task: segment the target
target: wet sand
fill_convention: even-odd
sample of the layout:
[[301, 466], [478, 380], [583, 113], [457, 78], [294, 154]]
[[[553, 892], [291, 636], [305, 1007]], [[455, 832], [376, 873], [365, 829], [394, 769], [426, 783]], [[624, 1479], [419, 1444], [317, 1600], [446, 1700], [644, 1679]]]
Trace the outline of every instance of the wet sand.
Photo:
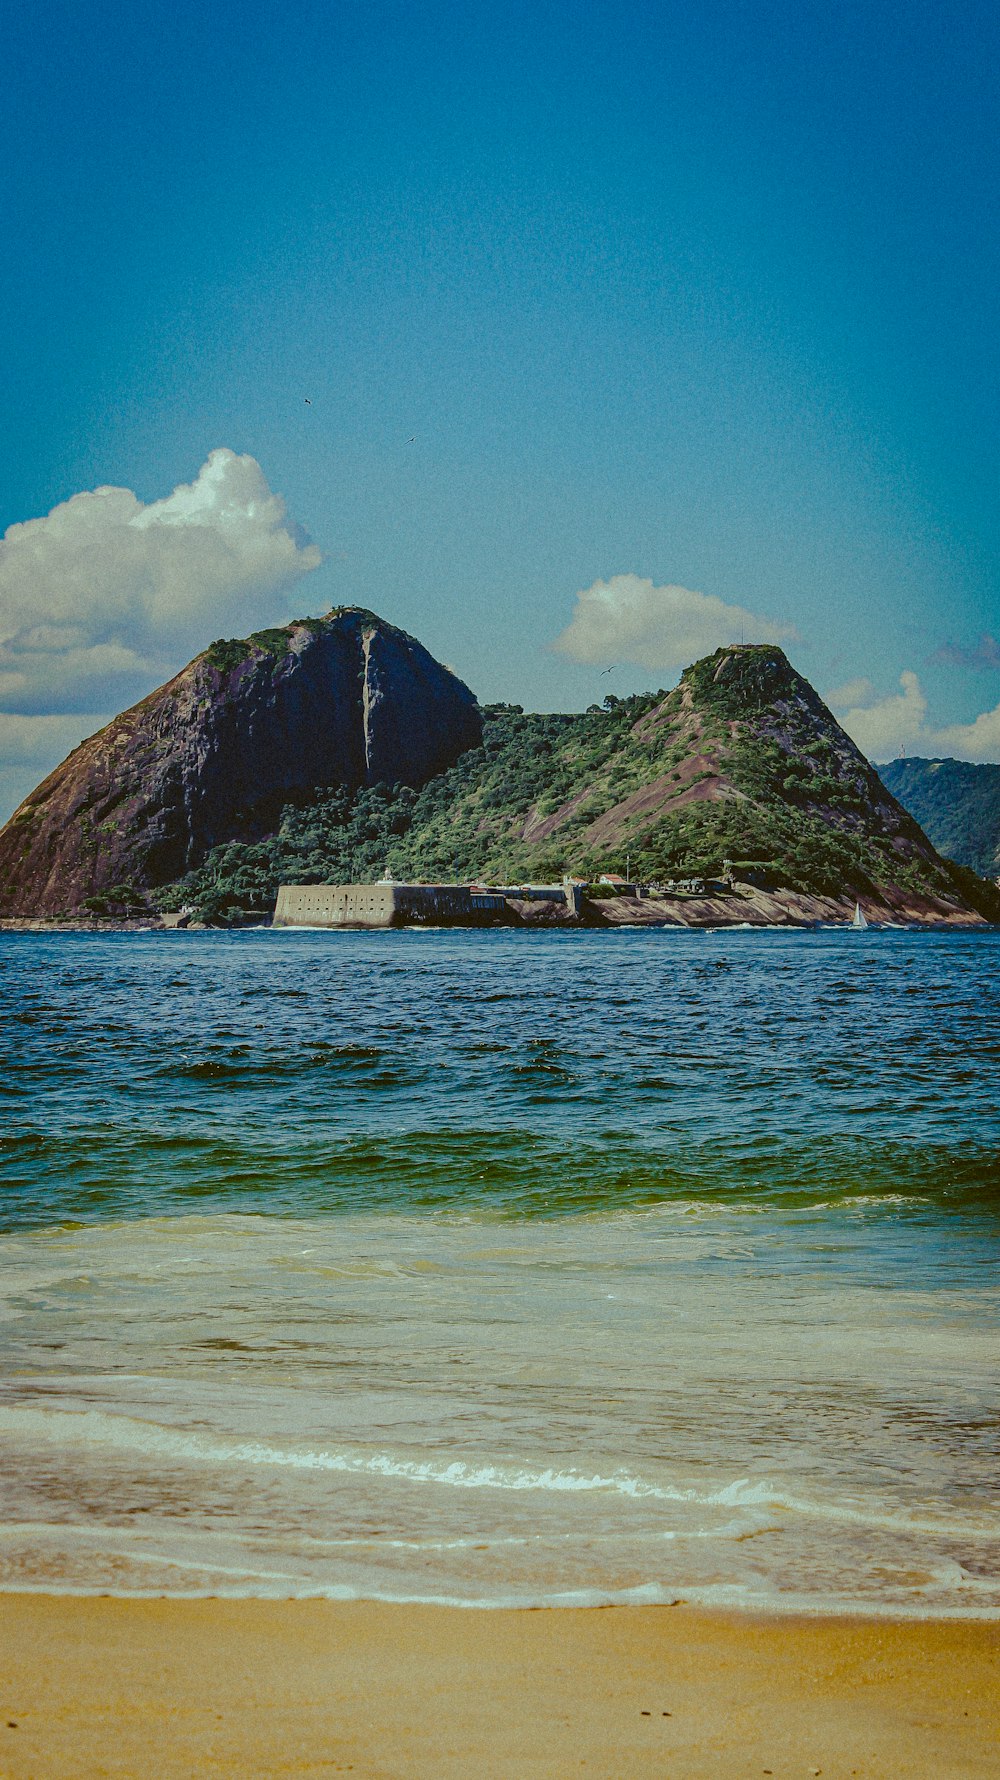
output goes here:
[[711, 1614], [685, 1607], [528, 1611], [478, 1611], [319, 1601], [130, 1600], [11, 1595], [0, 1597], [0, 1774], [7, 1780], [62, 1780], [67, 1777], [323, 1776], [346, 1772], [372, 1780], [527, 1780], [574, 1775], [694, 1780], [822, 1775], [825, 1780], [971, 1780], [1000, 1773], [1000, 1626], [993, 1623], [772, 1618]]

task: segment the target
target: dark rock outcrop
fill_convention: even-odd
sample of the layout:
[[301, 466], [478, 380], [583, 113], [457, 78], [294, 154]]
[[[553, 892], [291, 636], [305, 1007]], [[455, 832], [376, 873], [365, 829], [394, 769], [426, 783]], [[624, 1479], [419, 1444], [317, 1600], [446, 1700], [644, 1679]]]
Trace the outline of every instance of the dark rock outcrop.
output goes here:
[[361, 608], [342, 608], [321, 619], [304, 620], [239, 641], [215, 643], [173, 679], [78, 747], [23, 803], [0, 833], [0, 915], [51, 916], [79, 909], [87, 898], [124, 884], [143, 891], [172, 881], [199, 864], [214, 845], [233, 839], [254, 839], [272, 831], [284, 804], [322, 785], [406, 784], [417, 788], [479, 742], [483, 724], [473, 693], [413, 638]]

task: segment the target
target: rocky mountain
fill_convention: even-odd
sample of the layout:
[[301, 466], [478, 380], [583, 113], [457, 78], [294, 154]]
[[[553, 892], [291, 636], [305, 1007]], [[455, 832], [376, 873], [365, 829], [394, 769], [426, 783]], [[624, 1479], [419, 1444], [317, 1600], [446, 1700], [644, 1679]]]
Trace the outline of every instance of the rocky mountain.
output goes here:
[[728, 877], [795, 900], [795, 919], [823, 916], [822, 900], [861, 898], [890, 919], [1000, 919], [1000, 892], [942, 857], [779, 648], [731, 645], [690, 666], [672, 691], [605, 703], [578, 714], [528, 714], [513, 706], [478, 707], [470, 691], [409, 636], [360, 608], [347, 609], [211, 647], [171, 682], [86, 742], [26, 800], [0, 835], [0, 915], [36, 917], [89, 909], [112, 916], [133, 907], [194, 905], [206, 920], [272, 907], [279, 882], [368, 881], [387, 870], [398, 879], [524, 881], [617, 872], [646, 881], [684, 876]]
[[688, 668], [672, 692], [607, 704], [578, 716], [537, 717], [498, 712], [479, 750], [426, 787], [415, 805], [410, 830], [388, 855], [393, 872], [472, 869], [491, 875], [544, 877], [565, 868], [589, 877], [608, 869], [649, 879], [684, 873], [718, 875], [728, 859], [755, 878], [818, 895], [870, 894], [887, 900], [930, 898], [1000, 910], [991, 890], [940, 857], [911, 815], [901, 806], [807, 681], [775, 646], [724, 647]]
[[901, 758], [879, 768], [882, 779], [904, 807], [914, 816], [939, 850], [988, 879], [1000, 879], [1000, 765], [962, 762], [952, 759]]
[[306, 619], [238, 641], [218, 641], [169, 682], [78, 747], [24, 802], [0, 833], [0, 915], [56, 916], [116, 890], [119, 904], [196, 869], [219, 843], [273, 834], [285, 805], [321, 786], [336, 784], [351, 791], [379, 782], [419, 787], [480, 741], [483, 721], [472, 692], [413, 638], [361, 608], [342, 608], [321, 619]]
[[287, 811], [269, 840], [220, 849], [175, 894], [216, 919], [230, 907], [268, 908], [280, 882], [369, 881], [387, 869], [397, 879], [547, 881], [569, 872], [590, 880], [609, 870], [646, 881], [691, 875], [720, 876], [728, 862], [743, 882], [796, 897], [795, 918], [829, 918], [816, 899], [861, 898], [889, 919], [962, 919], [971, 911], [1000, 920], [1000, 894], [940, 856], [809, 685], [776, 647], [743, 646], [723, 649], [688, 668], [674, 691], [606, 702], [579, 714], [527, 714], [513, 706], [486, 707], [482, 742], [417, 792], [381, 785], [350, 796], [337, 787]]

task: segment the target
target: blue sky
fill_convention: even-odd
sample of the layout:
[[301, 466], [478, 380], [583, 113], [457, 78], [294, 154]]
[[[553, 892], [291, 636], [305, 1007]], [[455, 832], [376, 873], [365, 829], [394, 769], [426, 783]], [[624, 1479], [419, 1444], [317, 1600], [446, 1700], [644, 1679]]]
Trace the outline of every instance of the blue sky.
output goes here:
[[[6, 810], [88, 727], [156, 683], [216, 635], [355, 600], [413, 631], [483, 696], [560, 709], [675, 679], [684, 642], [715, 644], [734, 630], [777, 636], [875, 757], [922, 751], [1000, 759], [1000, 678], [997, 493], [997, 13], [985, 4], [563, 4], [393, 3], [39, 4], [7, 21], [2, 143], [4, 402], [0, 529], [58, 514], [0, 544], [0, 798]], [[125, 497], [60, 505], [109, 486]]]

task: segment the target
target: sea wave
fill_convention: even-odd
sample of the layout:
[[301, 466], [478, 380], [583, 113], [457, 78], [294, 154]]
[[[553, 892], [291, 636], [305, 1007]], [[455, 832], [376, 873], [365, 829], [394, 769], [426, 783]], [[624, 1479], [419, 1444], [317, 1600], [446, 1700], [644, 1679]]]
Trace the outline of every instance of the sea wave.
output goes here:
[[613, 1495], [639, 1501], [731, 1508], [766, 1509], [814, 1519], [928, 1535], [1000, 1540], [1000, 1514], [979, 1515], [957, 1510], [948, 1518], [916, 1514], [880, 1503], [864, 1504], [808, 1498], [769, 1480], [740, 1477], [705, 1490], [653, 1480], [621, 1470], [612, 1473], [586, 1472], [567, 1468], [366, 1451], [355, 1448], [334, 1449], [282, 1446], [262, 1441], [224, 1440], [123, 1415], [91, 1410], [63, 1410], [14, 1405], [0, 1408], [0, 1427], [12, 1436], [53, 1443], [66, 1452], [75, 1445], [92, 1445], [135, 1450], [202, 1465], [264, 1467], [353, 1475], [425, 1486], [524, 1493]]

